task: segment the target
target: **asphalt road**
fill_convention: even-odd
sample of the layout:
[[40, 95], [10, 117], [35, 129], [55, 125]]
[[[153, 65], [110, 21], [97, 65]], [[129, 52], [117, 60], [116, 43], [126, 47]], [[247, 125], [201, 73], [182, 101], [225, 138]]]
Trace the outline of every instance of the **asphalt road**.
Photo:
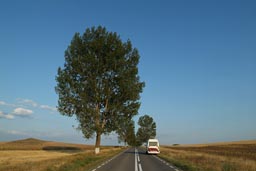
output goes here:
[[161, 159], [156, 155], [149, 155], [145, 153], [145, 150], [138, 148], [129, 148], [129, 149], [123, 152], [111, 159], [103, 163], [91, 171], [180, 171], [182, 170], [178, 169], [169, 163], [168, 163]]

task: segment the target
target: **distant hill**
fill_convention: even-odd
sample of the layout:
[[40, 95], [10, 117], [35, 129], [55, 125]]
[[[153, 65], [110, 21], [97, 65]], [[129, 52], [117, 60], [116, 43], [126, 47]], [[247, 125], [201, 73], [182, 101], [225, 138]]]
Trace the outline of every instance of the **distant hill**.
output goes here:
[[19, 140], [7, 142], [1, 142], [0, 145], [0, 150], [86, 150], [93, 149], [93, 146], [91, 145], [75, 144], [59, 142], [50, 141], [46, 141], [33, 138], [29, 138], [27, 139]]
[[36, 145], [46, 143], [47, 141], [37, 139], [33, 138], [30, 138], [26, 139], [18, 140], [7, 142], [7, 144], [19, 145], [23, 144], [21, 145]]

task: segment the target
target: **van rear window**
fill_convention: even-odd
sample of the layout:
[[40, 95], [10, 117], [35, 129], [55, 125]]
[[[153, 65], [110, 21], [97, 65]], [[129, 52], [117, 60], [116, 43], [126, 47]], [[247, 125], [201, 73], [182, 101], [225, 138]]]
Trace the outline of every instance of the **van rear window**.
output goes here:
[[149, 146], [158, 146], [158, 143], [156, 142], [149, 142]]

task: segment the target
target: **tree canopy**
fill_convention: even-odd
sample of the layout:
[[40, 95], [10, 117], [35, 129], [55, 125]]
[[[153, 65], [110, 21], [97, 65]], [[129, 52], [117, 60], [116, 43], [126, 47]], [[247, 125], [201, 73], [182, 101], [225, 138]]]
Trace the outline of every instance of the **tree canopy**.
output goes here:
[[129, 144], [127, 145], [135, 146], [136, 144], [136, 140], [135, 129], [134, 122], [135, 121], [131, 120], [127, 122], [123, 122], [122, 126], [121, 124], [117, 131], [118, 135], [119, 142], [120, 141], [121, 141], [125, 143], [125, 146], [127, 142]]
[[139, 118], [138, 125], [141, 127], [139, 127], [136, 135], [138, 143], [139, 144], [143, 144], [141, 143], [147, 142], [147, 140], [151, 138], [155, 138], [156, 134], [156, 124], [153, 119], [153, 118], [148, 115], [144, 115]]
[[71, 116], [75, 115], [79, 124], [78, 128], [82, 131], [85, 138], [92, 138], [96, 133], [96, 138], [95, 147], [100, 147], [101, 134], [107, 134], [113, 131], [116, 131], [122, 122], [131, 120], [133, 116], [137, 114], [140, 106], [139, 98], [145, 84], [146, 83], [140, 81], [138, 73], [139, 54], [137, 49], [132, 47], [131, 41], [122, 42], [120, 36], [115, 32], [108, 32], [105, 27], [100, 26], [89, 28], [81, 35], [79, 33], [75, 33], [74, 37], [65, 52], [65, 62], [63, 67], [58, 67], [58, 72], [56, 77], [57, 85], [55, 89], [59, 97], [58, 104], [58, 110], [62, 115]]

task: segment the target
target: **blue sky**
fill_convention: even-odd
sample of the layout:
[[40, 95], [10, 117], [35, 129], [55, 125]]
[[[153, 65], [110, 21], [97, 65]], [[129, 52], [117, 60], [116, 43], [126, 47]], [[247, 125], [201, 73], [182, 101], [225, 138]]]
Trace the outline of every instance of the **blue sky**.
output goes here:
[[[140, 79], [146, 82], [146, 86], [141, 96], [141, 103], [140, 114], [133, 119], [137, 122], [140, 116], [147, 114], [153, 117], [157, 125], [157, 137], [162, 144], [187, 143], [200, 143], [256, 139], [256, 19], [256, 2], [248, 0], [244, 1], [230, 0], [199, 0], [191, 1], [187, 0], [157, 1], [119, 1], [115, 0], [105, 1], [62, 1], [58, 0], [34, 1], [23, 0], [25, 1], [2, 0], [0, 4], [0, 79], [0, 141], [6, 141], [31, 137], [50, 140], [80, 143], [94, 144], [94, 139], [84, 141], [81, 133], [75, 130], [72, 125], [77, 126], [75, 119], [60, 115], [56, 109], [58, 97], [55, 91], [57, 68], [64, 65], [64, 52], [71, 40], [75, 32], [83, 33], [86, 28], [101, 25], [106, 27], [108, 31], [117, 32], [125, 42], [129, 38], [134, 46], [138, 49], [141, 57], [139, 67]], [[102, 138], [102, 144], [117, 144], [117, 140], [114, 134]]]

